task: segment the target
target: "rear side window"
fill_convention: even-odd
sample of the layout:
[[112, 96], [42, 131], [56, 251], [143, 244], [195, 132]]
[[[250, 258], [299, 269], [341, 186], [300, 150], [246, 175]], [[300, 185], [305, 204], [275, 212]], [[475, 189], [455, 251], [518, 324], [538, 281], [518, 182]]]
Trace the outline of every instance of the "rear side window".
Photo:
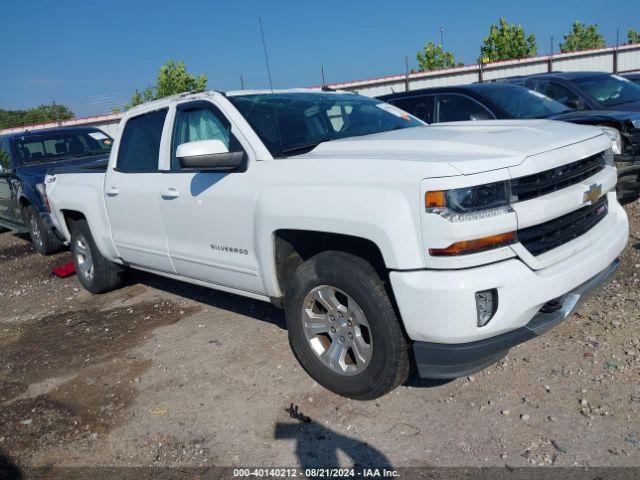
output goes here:
[[433, 96], [419, 96], [421, 97], [402, 98], [393, 100], [390, 103], [420, 119], [428, 123], [433, 123]]
[[494, 119], [493, 115], [484, 107], [474, 100], [463, 95], [457, 94], [444, 94], [438, 96], [436, 100], [435, 111], [435, 115], [436, 123], [458, 121], [483, 120]]
[[124, 128], [118, 153], [117, 170], [124, 172], [153, 172], [158, 170], [160, 144], [164, 123], [168, 109], [165, 108], [135, 117], [128, 120]]
[[536, 84], [535, 90], [573, 109], [575, 109], [580, 100], [577, 94], [576, 94], [568, 88], [558, 83], [554, 82], [541, 81]]

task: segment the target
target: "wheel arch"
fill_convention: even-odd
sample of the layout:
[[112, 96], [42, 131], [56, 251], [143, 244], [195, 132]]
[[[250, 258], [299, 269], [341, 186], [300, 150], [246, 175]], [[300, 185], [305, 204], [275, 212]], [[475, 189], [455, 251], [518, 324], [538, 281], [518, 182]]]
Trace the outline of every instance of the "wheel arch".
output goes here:
[[366, 238], [345, 234], [329, 232], [299, 229], [281, 229], [273, 232], [272, 238], [273, 252], [272, 256], [277, 292], [280, 296], [284, 296], [295, 271], [304, 261], [321, 252], [333, 250], [349, 253], [362, 258], [369, 262], [384, 281], [388, 278], [388, 270], [382, 252], [376, 243]]

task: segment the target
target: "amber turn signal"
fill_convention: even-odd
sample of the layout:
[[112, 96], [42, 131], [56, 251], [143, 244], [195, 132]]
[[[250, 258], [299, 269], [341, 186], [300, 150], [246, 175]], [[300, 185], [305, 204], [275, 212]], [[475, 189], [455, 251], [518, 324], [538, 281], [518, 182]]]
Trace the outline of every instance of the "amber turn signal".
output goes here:
[[426, 192], [425, 197], [425, 206], [427, 209], [432, 208], [444, 208], [446, 205], [446, 191], [433, 191], [431, 192]]
[[429, 254], [433, 256], [455, 256], [481, 252], [487, 250], [508, 245], [516, 242], [516, 232], [509, 232], [506, 233], [495, 235], [474, 240], [457, 242], [443, 249], [429, 249]]

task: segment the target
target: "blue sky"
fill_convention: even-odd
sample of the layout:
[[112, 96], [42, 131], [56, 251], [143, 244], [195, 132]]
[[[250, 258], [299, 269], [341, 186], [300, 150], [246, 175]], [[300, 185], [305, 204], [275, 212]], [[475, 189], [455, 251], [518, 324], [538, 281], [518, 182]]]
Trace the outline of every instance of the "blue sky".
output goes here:
[[616, 27], [625, 41], [628, 28], [640, 29], [640, 2], [596, 0], [538, 0], [533, 2], [501, 0], [398, 1], [358, 0], [289, 1], [141, 0], [80, 1], [62, 0], [15, 0], [3, 4], [0, 50], [3, 66], [0, 76], [0, 108], [23, 108], [53, 101], [66, 104], [79, 116], [102, 113], [127, 101], [134, 90], [153, 84], [159, 66], [170, 58], [184, 61], [191, 72], [208, 76], [208, 88], [238, 89], [242, 73], [247, 88], [260, 88], [268, 85], [257, 17], [263, 18], [275, 89], [320, 84], [320, 66], [324, 66], [327, 82], [335, 82], [367, 78], [404, 72], [404, 55], [409, 55], [410, 66], [416, 66], [415, 53], [429, 40], [438, 41], [440, 24], [445, 26], [444, 45], [461, 61], [472, 64], [478, 56], [479, 47], [491, 24], [504, 15], [509, 22], [522, 24], [527, 32], [537, 34], [539, 54], [548, 54], [550, 34], [555, 36], [556, 46], [575, 20], [598, 24], [608, 44], [615, 43]]

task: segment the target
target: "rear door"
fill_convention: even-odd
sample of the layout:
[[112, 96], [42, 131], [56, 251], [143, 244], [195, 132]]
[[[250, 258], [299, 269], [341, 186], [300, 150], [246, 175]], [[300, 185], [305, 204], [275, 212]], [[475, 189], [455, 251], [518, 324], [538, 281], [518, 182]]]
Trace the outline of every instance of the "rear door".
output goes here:
[[160, 179], [163, 175], [158, 168], [165, 121], [168, 109], [164, 108], [133, 117], [127, 120], [117, 145], [117, 157], [115, 166], [111, 166], [106, 176], [104, 192], [106, 205], [111, 225], [113, 241], [119, 254], [125, 261], [134, 266], [170, 273], [174, 272], [167, 248], [167, 237], [161, 212]]

